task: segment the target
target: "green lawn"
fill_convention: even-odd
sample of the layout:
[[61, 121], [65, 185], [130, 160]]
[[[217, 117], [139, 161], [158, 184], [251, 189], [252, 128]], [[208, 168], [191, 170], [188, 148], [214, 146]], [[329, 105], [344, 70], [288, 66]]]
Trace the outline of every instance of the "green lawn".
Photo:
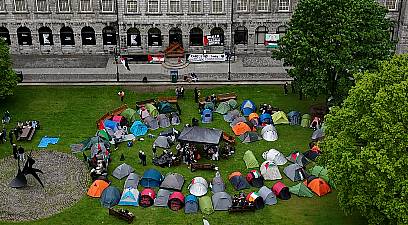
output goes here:
[[[96, 130], [95, 121], [106, 112], [122, 104], [116, 94], [121, 87], [18, 87], [14, 96], [0, 103], [0, 113], [7, 109], [11, 112], [13, 125], [20, 120], [40, 120], [41, 128], [35, 135], [31, 142], [23, 143], [26, 149], [36, 149], [41, 136], [60, 136], [60, 141], [56, 146], [50, 145], [47, 149], [70, 153], [69, 145], [83, 140], [95, 134]], [[263, 224], [321, 224], [367, 224], [360, 216], [347, 216], [337, 207], [336, 192], [323, 197], [301, 198], [294, 196], [288, 201], [280, 201], [274, 206], [268, 206], [254, 213], [232, 214], [225, 212], [216, 212], [207, 217], [211, 225], [228, 224], [238, 225]], [[244, 152], [248, 150], [252, 150], [260, 163], [262, 163], [261, 153], [269, 149], [274, 148], [286, 154], [294, 150], [306, 150], [312, 131], [306, 128], [281, 125], [277, 125], [279, 140], [275, 142], [260, 141], [252, 144], [238, 144], [236, 154], [228, 160], [222, 160], [218, 162], [221, 173], [227, 184], [227, 190], [231, 195], [236, 193], [227, 180], [228, 173], [239, 170], [244, 174], [248, 172], [242, 159]], [[231, 86], [202, 90], [203, 96], [215, 93], [222, 93], [234, 91], [238, 94], [238, 102], [248, 98], [252, 99], [257, 105], [261, 103], [269, 103], [287, 112], [291, 110], [297, 110], [305, 113], [313, 102], [309, 100], [299, 101], [296, 95], [284, 96], [282, 86]], [[151, 146], [154, 140], [146, 137], [145, 141], [137, 143], [129, 149], [123, 142], [118, 151], [112, 152], [113, 160], [109, 167], [109, 172], [122, 163], [119, 159], [122, 152], [125, 156], [127, 162], [141, 175], [146, 168], [156, 168], [164, 174], [171, 171], [183, 174], [186, 180], [183, 190], [184, 195], [188, 193], [187, 187], [191, 179], [196, 176], [202, 176], [208, 179], [214, 177], [214, 172], [200, 171], [193, 173], [184, 165], [176, 167], [162, 169], [151, 164]], [[52, 217], [32, 222], [18, 223], [27, 224], [122, 224], [126, 223], [108, 215], [107, 209], [101, 207], [98, 199], [91, 199], [84, 194], [83, 199], [74, 206]], [[201, 224], [202, 214], [186, 215], [183, 211], [175, 212], [165, 208], [148, 208], [135, 207], [129, 208], [135, 215], [134, 224]], [[193, 100], [193, 90], [187, 90], [185, 99], [180, 101], [182, 112], [182, 123], [191, 123], [191, 117], [199, 117], [197, 107]], [[170, 90], [160, 93], [141, 93], [132, 88], [136, 91], [127, 90], [125, 101], [130, 107], [134, 107], [134, 102], [140, 100], [157, 96], [173, 95], [174, 91]], [[204, 126], [209, 127], [214, 127], [222, 129], [232, 134], [232, 130], [219, 114], [215, 114], [213, 123]], [[138, 164], [137, 154], [139, 150], [144, 150], [148, 156], [148, 166], [144, 167]], [[9, 144], [2, 144], [0, 148], [0, 158], [11, 155], [11, 148]], [[122, 188], [125, 179], [119, 181], [112, 177], [114, 186]], [[289, 186], [294, 184], [285, 177], [282, 181]], [[270, 188], [274, 182], [268, 181], [266, 185]], [[8, 222], [0, 222], [0, 224], [12, 224]], [[156, 134], [163, 129], [151, 133]]]

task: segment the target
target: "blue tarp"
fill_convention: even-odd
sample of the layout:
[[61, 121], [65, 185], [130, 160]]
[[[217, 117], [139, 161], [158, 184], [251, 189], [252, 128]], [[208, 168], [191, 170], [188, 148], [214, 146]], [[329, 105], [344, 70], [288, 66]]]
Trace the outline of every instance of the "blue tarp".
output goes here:
[[163, 181], [163, 177], [160, 173], [160, 172], [154, 169], [150, 169], [145, 171], [142, 178], [139, 183], [140, 183], [140, 185], [146, 188], [157, 187], [159, 187], [162, 181]]
[[49, 147], [48, 146], [48, 144], [57, 144], [59, 140], [59, 138], [53, 137], [48, 137], [46, 136], [42, 138], [38, 146], [38, 147], [43, 148]]
[[256, 105], [250, 100], [244, 100], [242, 104], [241, 105], [241, 111], [243, 112], [244, 116], [250, 116], [248, 115], [256, 111]]
[[142, 136], [146, 134], [148, 129], [147, 126], [140, 121], [135, 121], [131, 127], [129, 131], [137, 137], [138, 136]]
[[113, 130], [113, 131], [117, 131], [118, 129], [118, 123], [114, 121], [110, 120], [105, 120], [104, 122], [104, 126], [105, 128], [109, 128]]

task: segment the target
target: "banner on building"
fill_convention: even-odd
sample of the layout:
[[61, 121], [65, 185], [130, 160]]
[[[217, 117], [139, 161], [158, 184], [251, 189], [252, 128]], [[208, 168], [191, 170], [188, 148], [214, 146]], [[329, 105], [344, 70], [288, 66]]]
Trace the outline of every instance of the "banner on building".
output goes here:
[[44, 33], [42, 34], [43, 36], [43, 44], [46, 45], [50, 45], [51, 44], [50, 41], [50, 34], [48, 33]]
[[138, 41], [138, 34], [131, 34], [130, 36], [131, 46], [137, 46], [138, 44], [137, 39]]
[[206, 35], [208, 36], [204, 36], [204, 45], [207, 46], [220, 45], [221, 43], [221, 39], [220, 35]]
[[198, 62], [196, 63], [205, 62], [223, 62], [227, 60], [227, 58], [225, 54], [190, 54], [188, 58], [189, 62]]
[[265, 37], [265, 44], [267, 48], [278, 48], [278, 43], [277, 43], [279, 39], [279, 34], [266, 34]]

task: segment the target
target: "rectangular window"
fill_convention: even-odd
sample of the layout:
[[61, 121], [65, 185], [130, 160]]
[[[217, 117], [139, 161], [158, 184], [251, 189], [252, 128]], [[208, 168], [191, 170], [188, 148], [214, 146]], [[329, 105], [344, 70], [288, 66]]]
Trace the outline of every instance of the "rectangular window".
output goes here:
[[385, 0], [385, 5], [388, 10], [393, 11], [397, 10], [397, 6], [398, 0]]
[[37, 0], [36, 3], [37, 7], [37, 11], [40, 12], [44, 12], [48, 11], [48, 7], [47, 0]]
[[0, 0], [0, 12], [6, 11], [5, 10], [5, 0]]
[[58, 4], [59, 10], [59, 12], [70, 12], [70, 0], [59, 0]]
[[240, 12], [247, 11], [248, 1], [249, 0], [237, 0], [237, 6], [236, 11], [242, 11]]
[[193, 13], [201, 13], [202, 4], [201, 0], [191, 0], [190, 6], [191, 8], [190, 12]]
[[14, 1], [15, 3], [15, 11], [19, 12], [23, 12], [27, 11], [27, 7], [26, 2], [25, 0], [16, 0]]
[[159, 13], [159, 0], [148, 0], [148, 12], [151, 13]]
[[137, 0], [127, 0], [127, 13], [137, 13], [138, 11], [138, 4]]
[[258, 0], [257, 9], [257, 11], [268, 11], [269, 0]]
[[290, 0], [279, 0], [279, 6], [278, 11], [281, 11], [288, 12], [290, 8], [289, 5], [290, 7]]
[[90, 12], [92, 11], [91, 0], [80, 0], [80, 11], [83, 12]]
[[114, 10], [113, 4], [113, 0], [102, 0], [101, 2], [102, 12], [113, 12]]
[[212, 0], [212, 13], [222, 13], [223, 11], [223, 0]]
[[169, 12], [172, 13], [179, 13], [180, 11], [180, 0], [169, 0]]

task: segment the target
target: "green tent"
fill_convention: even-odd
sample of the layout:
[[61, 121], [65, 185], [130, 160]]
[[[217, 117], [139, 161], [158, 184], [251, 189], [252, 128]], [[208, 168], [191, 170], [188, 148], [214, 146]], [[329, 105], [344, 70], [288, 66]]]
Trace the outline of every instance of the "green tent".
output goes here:
[[294, 194], [300, 197], [310, 197], [310, 198], [314, 196], [311, 190], [302, 183], [300, 183], [294, 186], [290, 187], [289, 186], [289, 191]]
[[245, 162], [246, 166], [248, 169], [251, 168], [258, 168], [259, 166], [259, 164], [257, 160], [252, 151], [248, 150], [249, 151], [246, 151], [243, 157], [243, 159]]
[[286, 115], [283, 111], [277, 111], [279, 112], [275, 112], [272, 116], [273, 122], [275, 125], [280, 124], [289, 124], [289, 122]]
[[207, 196], [204, 196], [199, 198], [199, 206], [202, 213], [208, 215], [212, 214], [214, 211], [212, 203], [211, 197]]
[[309, 173], [314, 176], [319, 177], [326, 181], [330, 186], [331, 188], [335, 188], [335, 186], [333, 182], [334, 181], [330, 179], [328, 175], [328, 170], [325, 168], [321, 166], [315, 166], [309, 170]]
[[121, 114], [121, 116], [125, 117], [130, 124], [132, 124], [136, 119], [137, 121], [137, 114], [135, 110], [131, 108], [128, 108], [124, 110]]
[[222, 115], [227, 114], [227, 112], [231, 110], [230, 105], [226, 102], [221, 102], [218, 106], [216, 110], [215, 111], [215, 112], [220, 114]]
[[105, 131], [107, 130], [99, 130], [97, 133], [97, 135], [101, 137], [101, 138], [107, 140], [105, 141], [109, 141], [112, 140], [111, 136]]
[[229, 106], [230, 106], [231, 109], [236, 109], [238, 105], [237, 101], [233, 99], [231, 99], [227, 101]]
[[99, 136], [96, 136], [89, 138], [81, 142], [81, 143], [83, 146], [81, 149], [81, 151], [83, 151], [87, 149], [90, 149], [92, 145], [96, 144], [94, 143], [102, 142], [106, 145], [109, 145], [109, 142], [103, 138], [97, 137]]
[[157, 108], [152, 104], [149, 103], [145, 105], [145, 107], [148, 111], [151, 117], [155, 118], [156, 117], [159, 115], [159, 112]]
[[303, 127], [308, 128], [310, 124], [311, 120], [311, 118], [309, 114], [305, 114], [302, 116], [301, 125]]
[[214, 111], [215, 105], [214, 107], [214, 103], [210, 102], [206, 102], [204, 106], [204, 109], [211, 109], [209, 110]]
[[[170, 113], [173, 112], [177, 112], [177, 111], [169, 102], [163, 101], [164, 102], [160, 102], [157, 104], [157, 108], [159, 112], [159, 113], [164, 114]], [[151, 115], [153, 116], [152, 113]]]

